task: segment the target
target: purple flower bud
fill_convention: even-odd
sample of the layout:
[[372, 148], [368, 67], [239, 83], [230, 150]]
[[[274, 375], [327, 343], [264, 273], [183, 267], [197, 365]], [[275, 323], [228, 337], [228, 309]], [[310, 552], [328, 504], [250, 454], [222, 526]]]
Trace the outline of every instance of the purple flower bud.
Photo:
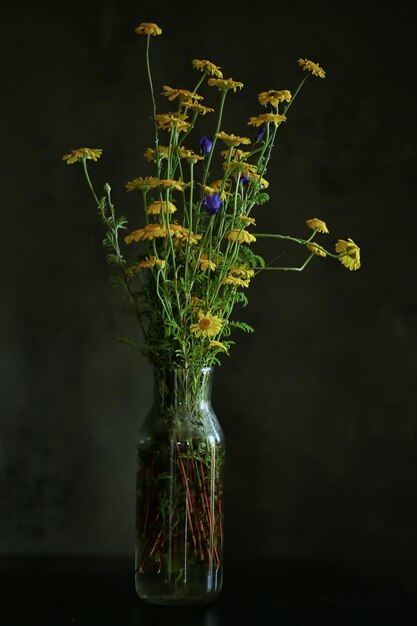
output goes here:
[[242, 184], [243, 185], [247, 185], [249, 183], [250, 179], [251, 178], [247, 175], [245, 176], [241, 176], [239, 180]]
[[256, 142], [261, 141], [266, 131], [266, 127], [264, 126], [263, 125], [260, 129], [256, 139]]
[[208, 213], [213, 216], [217, 214], [219, 210], [222, 203], [222, 201], [219, 195], [216, 191], [214, 194], [210, 195], [205, 195], [204, 205]]
[[201, 155], [205, 156], [209, 154], [212, 148], [213, 141], [210, 137], [203, 136], [199, 142], [200, 150]]

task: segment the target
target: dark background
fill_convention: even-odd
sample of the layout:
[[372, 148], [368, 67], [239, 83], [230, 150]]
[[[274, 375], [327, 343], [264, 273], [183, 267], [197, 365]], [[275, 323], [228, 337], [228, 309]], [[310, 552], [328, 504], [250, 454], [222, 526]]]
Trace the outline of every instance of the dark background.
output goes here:
[[[128, 0], [19, 3], [2, 9], [2, 236], [0, 482], [0, 554], [4, 557], [93, 555], [131, 557], [134, 549], [135, 439], [151, 400], [152, 371], [146, 361], [116, 339], [120, 336], [141, 338], [121, 296], [109, 283], [100, 223], [79, 165], [67, 167], [61, 156], [79, 146], [103, 147], [103, 157], [89, 169], [98, 189], [109, 181], [118, 211], [128, 217], [133, 229], [140, 224], [135, 195], [124, 192], [125, 181], [152, 173], [143, 153], [152, 143], [151, 109], [144, 62], [145, 39], [133, 33], [141, 21], [155, 21], [164, 34], [152, 40], [153, 73], [161, 111], [170, 109], [159, 95], [161, 85], [192, 89], [197, 75], [190, 64], [192, 58], [209, 59], [246, 87], [228, 96], [223, 129], [245, 135], [249, 116], [259, 114], [256, 96], [262, 90], [287, 88], [294, 91], [302, 75], [296, 61], [301, 56], [321, 63], [327, 79], [309, 78], [282, 127], [268, 172], [270, 202], [256, 210], [257, 231], [306, 235], [305, 220], [316, 216], [328, 222], [330, 241], [350, 237], [361, 247], [362, 269], [351, 273], [337, 261], [316, 259], [301, 273], [266, 272], [259, 275], [248, 290], [249, 306], [238, 315], [257, 329], [253, 335], [235, 335], [237, 344], [216, 372], [212, 401], [227, 440], [226, 507], [226, 564], [255, 562], [258, 557], [278, 563], [327, 564], [356, 571], [375, 570], [402, 581], [414, 591], [417, 560], [416, 454], [417, 300], [415, 287], [416, 179], [414, 68], [414, 21], [402, 2], [387, 12], [373, 4], [329, 3], [253, 4], [246, 9], [238, 2], [160, 4]], [[298, 249], [263, 239], [255, 249], [268, 260], [279, 253], [286, 264], [303, 262]], [[216, 107], [217, 91], [211, 90], [205, 104]]]

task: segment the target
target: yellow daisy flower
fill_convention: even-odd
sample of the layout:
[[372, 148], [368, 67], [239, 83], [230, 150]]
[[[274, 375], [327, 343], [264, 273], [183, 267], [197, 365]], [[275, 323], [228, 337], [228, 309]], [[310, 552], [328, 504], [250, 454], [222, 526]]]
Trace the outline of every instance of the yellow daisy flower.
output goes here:
[[226, 277], [223, 282], [235, 286], [249, 287], [250, 280], [254, 275], [254, 270], [248, 269], [243, 266], [233, 266]]
[[256, 237], [247, 231], [243, 229], [239, 229], [235, 228], [237, 229], [232, 229], [226, 233], [225, 237], [229, 240], [234, 241], [238, 240], [240, 244], [241, 243], [251, 243], [256, 241]]
[[185, 89], [175, 89], [165, 85], [163, 87], [162, 95], [166, 96], [171, 102], [177, 98], [181, 100], [186, 99], [190, 99], [191, 101], [198, 100], [202, 100], [203, 96]]
[[339, 259], [342, 264], [350, 270], [356, 270], [361, 267], [360, 256], [360, 248], [354, 243], [352, 239], [348, 238], [348, 240], [338, 240], [335, 246], [336, 251], [339, 255]]
[[223, 281], [224, 284], [229, 284], [238, 287], [249, 287], [250, 280], [248, 279], [244, 279], [234, 276], [230, 273]]
[[269, 187], [269, 182], [265, 179], [255, 172], [249, 171], [247, 175], [251, 180], [255, 180], [260, 183], [261, 188], [265, 188]]
[[187, 183], [181, 180], [167, 179], [160, 179], [158, 184], [166, 189], [181, 191], [184, 191], [186, 188], [190, 186], [190, 183]]
[[204, 160], [204, 156], [200, 155], [198, 155], [191, 150], [190, 149], [186, 149], [182, 147], [178, 147], [177, 149], [177, 153], [180, 158], [183, 158], [187, 160], [189, 164], [194, 164], [198, 161], [200, 160]]
[[207, 83], [209, 86], [218, 87], [219, 90], [224, 91], [231, 89], [235, 92], [238, 88], [241, 89], [244, 87], [243, 83], [236, 81], [231, 78], [226, 79], [220, 78], [210, 78]]
[[245, 161], [238, 161], [234, 160], [227, 161], [223, 163], [223, 169], [228, 172], [232, 172], [236, 174], [240, 172], [242, 175], [247, 176], [251, 173], [255, 174], [257, 169], [256, 165], [248, 163]]
[[232, 134], [228, 134], [220, 130], [215, 136], [219, 139], [223, 141], [227, 145], [230, 147], [235, 147], [241, 144], [247, 145], [251, 143], [250, 139], [246, 137], [243, 137]]
[[236, 160], [242, 160], [246, 158], [251, 154], [250, 151], [244, 151], [237, 148], [232, 149], [231, 151], [228, 149], [220, 152], [221, 156], [223, 156], [223, 158], [228, 158], [229, 156], [229, 151], [230, 153], [231, 159]]
[[325, 257], [327, 256], [327, 254], [322, 248], [317, 245], [319, 244], [311, 243], [307, 243], [306, 245], [307, 249], [314, 253], [314, 254], [318, 256]]
[[315, 230], [321, 233], [328, 234], [329, 232], [327, 226], [325, 222], [317, 218], [307, 219], [306, 224], [310, 229]]
[[215, 340], [210, 341], [208, 348], [209, 347], [210, 349], [221, 350], [226, 352], [228, 351], [228, 347], [223, 344], [222, 342]]
[[87, 159], [95, 161], [100, 157], [103, 151], [102, 149], [80, 148], [73, 150], [69, 153], [64, 155], [62, 158], [64, 160], [69, 164], [73, 164], [74, 163], [82, 160]]
[[256, 225], [256, 221], [255, 218], [250, 217], [242, 214], [238, 214], [237, 217], [241, 219], [243, 221], [248, 224]]
[[321, 68], [319, 64], [307, 59], [304, 59], [300, 58], [297, 62], [302, 69], [308, 71], [313, 75], [321, 78], [325, 78], [325, 71]]
[[136, 273], [142, 269], [150, 268], [156, 266], [163, 268], [167, 262], [154, 256], [150, 256], [145, 258], [144, 260], [134, 265], [127, 268], [126, 273], [129, 276]]
[[200, 309], [200, 305], [203, 304], [203, 300], [200, 298], [196, 296], [192, 296], [191, 298], [191, 302], [193, 306], [193, 312], [196, 313]]
[[268, 91], [262, 92], [258, 94], [258, 100], [260, 104], [266, 107], [270, 104], [275, 107], [277, 107], [279, 103], [285, 101], [288, 103], [291, 101], [292, 96], [289, 90], [280, 90], [282, 91], [274, 90], [270, 90]]
[[169, 229], [173, 238], [178, 241], [189, 241], [190, 244], [194, 244], [198, 242], [202, 238], [202, 234], [196, 234], [192, 232], [187, 228], [179, 224], [175, 223], [171, 223], [169, 226]]
[[202, 72], [205, 72], [210, 75], [221, 79], [223, 76], [222, 72], [220, 71], [220, 67], [207, 60], [192, 59], [192, 66], [196, 69]]
[[193, 102], [186, 100], [182, 101], [182, 106], [186, 109], [190, 109], [198, 114], [205, 115], [210, 112], [214, 112], [214, 109], [203, 105], [201, 103]]
[[265, 113], [258, 116], [251, 116], [249, 120], [248, 125], [250, 125], [258, 127], [265, 124], [269, 123], [273, 123], [275, 127], [278, 127], [281, 123], [286, 121], [286, 116], [282, 114]]
[[212, 315], [210, 310], [206, 314], [200, 309], [198, 312], [198, 322], [190, 325], [190, 329], [197, 337], [214, 336], [218, 334], [222, 328], [223, 320], [219, 317]]
[[128, 192], [136, 189], [140, 191], [146, 191], [159, 185], [159, 181], [156, 177], [140, 177], [139, 178], [135, 178], [131, 181], [127, 182], [125, 186]]
[[225, 200], [228, 194], [231, 195], [228, 191], [231, 182], [227, 180], [222, 192], [221, 190], [222, 180], [212, 182], [208, 185], [202, 185], [203, 194], [211, 196], [215, 193], [219, 194], [221, 200]]
[[158, 128], [165, 130], [170, 130], [174, 128], [178, 131], [185, 131], [192, 125], [186, 121], [187, 116], [185, 114], [177, 113], [167, 113], [165, 114], [156, 114], [156, 120], [158, 124]]
[[206, 272], [209, 267], [212, 272], [216, 269], [216, 264], [211, 260], [209, 260], [207, 253], [202, 253], [200, 257], [199, 266], [201, 270], [201, 271]]
[[151, 204], [147, 206], [146, 211], [147, 214], [159, 214], [167, 212], [171, 214], [177, 211], [177, 209], [173, 203], [169, 201], [165, 200], [155, 200]]
[[156, 154], [158, 153], [159, 158], [161, 159], [166, 158], [167, 160], [169, 153], [169, 147], [163, 146], [158, 146], [158, 152], [153, 148], [149, 148], [145, 151], [144, 155], [147, 160], [151, 162], [156, 160]]
[[134, 241], [138, 242], [144, 240], [151, 240], [158, 237], [167, 237], [168, 233], [167, 229], [161, 224], [156, 223], [154, 224], [147, 224], [144, 228], [138, 229], [134, 231], [124, 239], [126, 244], [130, 244]]
[[157, 36], [162, 34], [162, 30], [157, 24], [153, 23], [142, 23], [137, 27], [135, 29], [135, 33], [139, 34], [140, 35], [146, 35]]

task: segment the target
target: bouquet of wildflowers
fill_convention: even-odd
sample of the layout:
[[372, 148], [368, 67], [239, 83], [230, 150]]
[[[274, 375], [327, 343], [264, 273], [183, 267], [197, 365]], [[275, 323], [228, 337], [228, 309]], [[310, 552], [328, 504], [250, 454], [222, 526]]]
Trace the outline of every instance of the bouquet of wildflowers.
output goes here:
[[[197, 76], [191, 89], [162, 85], [157, 95], [166, 99], [166, 109], [159, 112], [150, 64], [150, 43], [153, 37], [161, 35], [161, 28], [153, 23], [141, 23], [135, 31], [146, 38], [145, 57], [152, 107], [154, 145], [146, 150], [144, 158], [153, 168], [151, 175], [139, 176], [126, 183], [126, 191], [141, 194], [143, 208], [132, 228], [121, 236], [128, 225], [125, 217], [116, 215], [109, 184], [104, 185], [104, 195], [97, 194], [89, 176], [88, 161], [96, 161], [103, 154], [101, 149], [79, 148], [62, 157], [69, 164], [81, 162], [106, 231], [104, 242], [115, 279], [122, 288], [143, 332], [144, 352], [153, 364], [165, 366], [174, 365], [191, 369], [218, 364], [220, 353], [228, 353], [233, 343], [232, 333], [236, 328], [250, 333], [253, 329], [247, 324], [232, 317], [236, 304], [247, 305], [247, 288], [258, 273], [265, 270], [302, 271], [314, 257], [329, 257], [339, 260], [349, 271], [360, 268], [360, 249], [353, 240], [338, 239], [332, 252], [315, 238], [329, 232], [325, 222], [316, 217], [306, 220], [307, 237], [296, 237], [285, 234], [256, 232], [254, 210], [269, 200], [266, 174], [279, 127], [287, 121], [288, 111], [309, 76], [323, 79], [326, 73], [318, 63], [302, 58], [298, 59], [298, 66], [304, 73], [293, 94], [289, 89], [269, 89], [261, 93], [247, 122], [252, 138], [223, 127], [224, 111], [229, 99], [243, 88], [243, 83], [229, 77], [225, 78], [220, 67], [205, 59], [193, 59], [190, 64]], [[306, 257], [300, 267], [272, 267], [255, 251], [256, 241], [266, 237], [285, 239], [305, 248]], [[213, 116], [212, 132], [203, 136], [197, 132], [201, 116]], [[217, 107], [207, 106], [204, 93], [217, 98]]]

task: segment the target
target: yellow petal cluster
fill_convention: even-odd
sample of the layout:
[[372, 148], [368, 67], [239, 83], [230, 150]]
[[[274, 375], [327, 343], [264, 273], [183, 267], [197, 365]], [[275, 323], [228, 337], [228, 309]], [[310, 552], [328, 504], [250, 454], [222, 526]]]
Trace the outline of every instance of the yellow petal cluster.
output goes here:
[[340, 262], [351, 271], [357, 270], [361, 267], [360, 254], [360, 249], [357, 245], [352, 239], [348, 238], [348, 240], [338, 240], [335, 246], [336, 253], [338, 253]]
[[213, 261], [209, 259], [207, 253], [202, 253], [200, 257], [199, 263], [199, 267], [201, 271], [205, 272], [210, 268], [211, 271], [214, 271], [216, 269], [216, 265]]
[[61, 159], [65, 160], [68, 164], [72, 164], [81, 160], [86, 159], [97, 161], [100, 157], [102, 153], [102, 149], [79, 148], [73, 150], [69, 153], [64, 155]]
[[307, 249], [314, 253], [314, 254], [318, 256], [325, 257], [327, 256], [326, 252], [317, 244], [311, 242], [306, 244]]
[[231, 78], [226, 79], [220, 78], [211, 78], [206, 82], [210, 86], [216, 87], [222, 91], [226, 91], [232, 89], [235, 93], [238, 88], [241, 89], [244, 87], [243, 83], [236, 81]]
[[176, 113], [167, 113], [163, 114], [157, 114], [156, 117], [157, 124], [159, 129], [166, 130], [170, 130], [174, 128], [178, 131], [184, 131], [188, 129], [191, 125], [186, 119], [187, 118], [186, 114]]
[[142, 228], [134, 231], [130, 234], [125, 237], [125, 243], [128, 244], [132, 243], [133, 241], [137, 242], [147, 240], [153, 240], [154, 238], [163, 237], [161, 238], [167, 237], [168, 233], [167, 229], [161, 224], [157, 223], [153, 224], [149, 224]]
[[216, 137], [221, 140], [230, 147], [235, 147], [241, 144], [247, 145], [251, 143], [250, 139], [246, 137], [239, 136], [232, 134], [228, 134], [222, 131], [216, 133]]
[[129, 276], [136, 273], [142, 269], [147, 269], [155, 266], [163, 268], [167, 262], [164, 260], [154, 256], [149, 257], [145, 257], [145, 259], [141, 261], [134, 265], [127, 268], [126, 273]]
[[306, 224], [310, 229], [315, 230], [321, 233], [328, 234], [329, 232], [326, 224], [324, 221], [317, 218], [312, 218], [307, 220], [306, 219]]
[[256, 237], [247, 231], [243, 229], [231, 229], [225, 236], [228, 240], [235, 241], [239, 241], [239, 243], [247, 243], [249, 244], [256, 241]]
[[222, 79], [223, 75], [221, 71], [219, 66], [217, 66], [213, 63], [207, 60], [192, 59], [192, 66], [199, 71], [204, 72], [214, 77]]
[[266, 107], [270, 104], [274, 107], [277, 107], [279, 103], [284, 101], [288, 103], [291, 101], [292, 96], [290, 90], [269, 90], [258, 94], [258, 100], [260, 104]]
[[248, 124], [253, 126], [258, 127], [266, 124], [273, 123], [275, 127], [278, 127], [281, 123], [286, 121], [286, 116], [282, 114], [274, 113], [265, 113], [258, 116], [251, 116], [249, 120]]
[[169, 201], [165, 200], [158, 200], [154, 201], [146, 207], [146, 213], [154, 215], [164, 213], [169, 213], [171, 214], [177, 211], [177, 209], [173, 203]]
[[223, 325], [223, 321], [220, 317], [212, 315], [210, 310], [206, 313], [204, 313], [201, 308], [198, 312], [198, 322], [190, 325], [190, 330], [198, 337], [208, 337], [217, 335], [220, 331]]
[[159, 159], [167, 159], [169, 155], [169, 147], [159, 145], [157, 151], [153, 148], [149, 148], [145, 151], [144, 155], [147, 160], [151, 162], [155, 162], [156, 160], [156, 155], [158, 154]]
[[312, 61], [308, 59], [304, 59], [300, 58], [297, 62], [302, 69], [308, 71], [313, 75], [321, 78], [325, 78], [325, 71], [321, 68], [319, 64]]
[[143, 22], [139, 26], [135, 28], [135, 33], [141, 35], [143, 35], [158, 36], [162, 34], [162, 30], [157, 24], [153, 23], [147, 23]]
[[188, 99], [192, 101], [201, 100], [203, 99], [203, 96], [194, 92], [184, 89], [174, 89], [169, 86], [165, 85], [163, 87], [162, 95], [167, 96], [168, 100], [172, 101], [178, 98], [179, 100]]
[[137, 190], [142, 191], [146, 191], [159, 185], [159, 180], [155, 177], [138, 177], [140, 178], [135, 178], [131, 181], [128, 181], [125, 186], [128, 191]]

